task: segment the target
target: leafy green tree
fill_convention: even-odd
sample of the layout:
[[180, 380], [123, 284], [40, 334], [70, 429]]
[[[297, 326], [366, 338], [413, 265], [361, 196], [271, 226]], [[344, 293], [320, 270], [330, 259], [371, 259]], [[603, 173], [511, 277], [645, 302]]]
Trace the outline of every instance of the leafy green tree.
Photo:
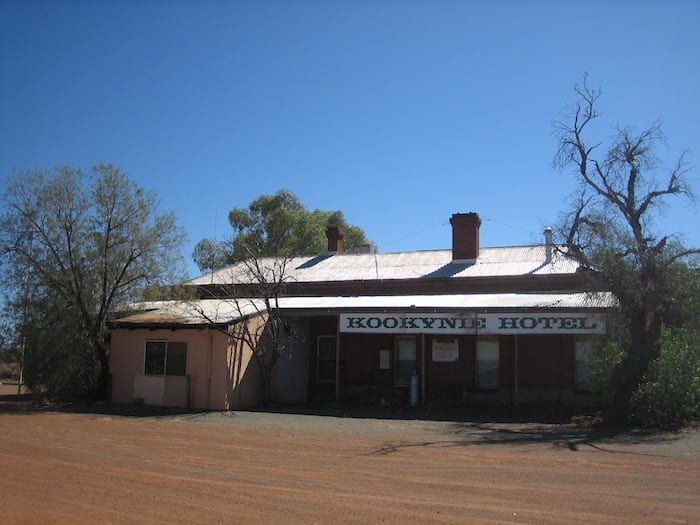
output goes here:
[[585, 79], [583, 85], [574, 87], [578, 99], [567, 119], [555, 124], [559, 145], [555, 163], [562, 168], [571, 167], [579, 183], [579, 189], [572, 208], [565, 216], [562, 227], [570, 253], [588, 267], [596, 270], [597, 286], [602, 285], [614, 292], [620, 303], [621, 324], [626, 330], [620, 330], [619, 343], [623, 352], [612, 374], [614, 393], [614, 406], [620, 416], [627, 415], [632, 394], [642, 380], [650, 364], [659, 354], [658, 342], [664, 323], [677, 323], [671, 298], [679, 292], [677, 275], [687, 257], [699, 251], [686, 248], [673, 236], [658, 233], [655, 226], [656, 213], [673, 197], [694, 198], [687, 178], [688, 170], [683, 154], [672, 168], [665, 170], [654, 152], [664, 138], [660, 124], [656, 123], [638, 133], [629, 127], [619, 128], [606, 149], [600, 142], [589, 141], [593, 124], [600, 117], [596, 105], [602, 91], [589, 88]]
[[345, 233], [344, 244], [347, 250], [359, 245], [368, 244], [364, 231], [356, 226], [349, 225], [341, 211], [308, 210], [296, 195], [287, 190], [283, 189], [272, 195], [263, 195], [254, 200], [247, 208], [235, 208], [229, 212], [229, 222], [233, 230], [231, 238], [219, 242], [209, 239], [203, 239], [196, 245], [193, 255], [194, 260], [202, 271], [215, 269], [253, 257], [302, 255], [320, 253], [325, 250], [327, 242], [325, 232], [328, 227], [341, 227]]
[[23, 358], [23, 370], [24, 382], [37, 400], [48, 398], [52, 400], [62, 400], [100, 392], [101, 365], [98, 357], [91, 347], [83, 332], [78, 311], [74, 306], [49, 290], [45, 290], [41, 297], [31, 298], [26, 319], [22, 327], [23, 343], [25, 350]]
[[108, 320], [116, 308], [138, 298], [143, 288], [183, 277], [180, 251], [184, 235], [171, 213], [158, 214], [156, 195], [137, 186], [123, 171], [113, 165], [99, 164], [88, 171], [67, 167], [18, 173], [8, 178], [4, 194], [4, 212], [0, 218], [0, 245], [5, 283], [13, 295], [11, 302], [15, 307], [15, 317], [23, 325], [20, 331], [26, 344], [28, 380], [57, 392], [66, 391], [59, 384], [59, 378], [80, 377], [80, 384], [106, 394], [109, 381]]
[[12, 318], [13, 313], [5, 300], [0, 308], [0, 379], [13, 377], [17, 371], [17, 364], [20, 358], [19, 350], [15, 343], [17, 340], [15, 333], [16, 327], [10, 322]]
[[664, 325], [671, 327], [681, 327], [693, 330], [700, 331], [700, 261], [696, 259], [686, 264], [681, 262], [677, 262], [670, 266], [664, 282], [667, 291], [661, 298], [661, 308]]

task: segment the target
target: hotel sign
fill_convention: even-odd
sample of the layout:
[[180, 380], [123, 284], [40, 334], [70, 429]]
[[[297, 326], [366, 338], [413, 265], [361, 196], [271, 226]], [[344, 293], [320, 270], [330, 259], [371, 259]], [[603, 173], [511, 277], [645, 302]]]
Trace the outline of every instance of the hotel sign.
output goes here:
[[433, 334], [460, 334], [467, 335], [486, 334], [503, 335], [518, 334], [605, 334], [605, 315], [596, 313], [557, 313], [547, 312], [535, 313], [522, 313], [457, 314], [445, 313], [400, 313], [388, 314], [362, 313], [340, 314], [340, 332], [345, 333]]

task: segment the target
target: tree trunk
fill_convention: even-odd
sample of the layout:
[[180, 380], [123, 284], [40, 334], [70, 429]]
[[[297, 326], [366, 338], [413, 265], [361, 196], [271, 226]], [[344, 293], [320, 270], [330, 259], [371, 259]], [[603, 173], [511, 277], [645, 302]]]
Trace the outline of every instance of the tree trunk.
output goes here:
[[625, 357], [615, 370], [613, 381], [615, 386], [614, 405], [614, 415], [616, 419], [623, 420], [627, 418], [632, 397], [645, 376], [650, 364], [656, 356], [657, 352], [658, 330], [658, 323], [655, 311], [649, 309], [649, 303], [645, 301], [639, 310], [632, 315], [630, 330], [630, 342]]
[[269, 407], [271, 399], [271, 382], [272, 370], [268, 363], [265, 362], [264, 355], [262, 356], [255, 352], [255, 361], [257, 365], [260, 379], [260, 404], [261, 408], [265, 408]]
[[268, 370], [263, 382], [263, 403], [265, 408], [270, 407], [272, 400], [272, 383], [271, 379], [272, 375], [271, 370]]
[[108, 402], [110, 401], [111, 376], [110, 371], [109, 360], [105, 346], [98, 336], [93, 342], [93, 349], [100, 363], [100, 372], [98, 380], [98, 390], [96, 393], [99, 398]]

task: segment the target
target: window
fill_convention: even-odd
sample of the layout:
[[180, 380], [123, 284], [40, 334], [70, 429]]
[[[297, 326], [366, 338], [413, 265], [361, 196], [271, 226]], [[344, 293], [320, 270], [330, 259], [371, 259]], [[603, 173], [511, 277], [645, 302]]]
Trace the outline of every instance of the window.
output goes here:
[[589, 364], [589, 360], [593, 350], [593, 340], [589, 338], [576, 339], [575, 348], [575, 381], [574, 385], [577, 390], [590, 390], [590, 385], [591, 369]]
[[476, 356], [476, 379], [477, 387], [481, 389], [497, 389], [499, 385], [499, 343], [497, 339], [477, 339]]
[[334, 383], [336, 378], [336, 336], [318, 336], [317, 357], [317, 380], [320, 382], [330, 382]]
[[146, 375], [156, 375], [185, 376], [187, 367], [187, 343], [159, 340], [157, 341], [146, 341], [145, 360], [144, 370]]
[[409, 386], [410, 380], [412, 374], [416, 368], [416, 337], [396, 337], [396, 348], [394, 354], [394, 360], [395, 386]]

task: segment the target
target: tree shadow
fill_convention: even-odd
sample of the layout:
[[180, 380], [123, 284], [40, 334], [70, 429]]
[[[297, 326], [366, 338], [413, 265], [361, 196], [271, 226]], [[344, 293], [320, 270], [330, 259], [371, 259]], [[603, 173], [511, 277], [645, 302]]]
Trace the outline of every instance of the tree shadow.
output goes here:
[[386, 455], [413, 448], [436, 448], [482, 446], [515, 446], [544, 445], [556, 449], [575, 452], [588, 448], [611, 454], [627, 454], [656, 457], [666, 456], [655, 452], [645, 452], [646, 448], [623, 450], [634, 445], [661, 445], [673, 443], [682, 437], [677, 434], [661, 433], [657, 431], [634, 429], [624, 426], [600, 423], [595, 424], [522, 422], [514, 421], [482, 421], [476, 420], [455, 422], [448, 425], [444, 432], [445, 437], [432, 440], [387, 442], [368, 455]]

